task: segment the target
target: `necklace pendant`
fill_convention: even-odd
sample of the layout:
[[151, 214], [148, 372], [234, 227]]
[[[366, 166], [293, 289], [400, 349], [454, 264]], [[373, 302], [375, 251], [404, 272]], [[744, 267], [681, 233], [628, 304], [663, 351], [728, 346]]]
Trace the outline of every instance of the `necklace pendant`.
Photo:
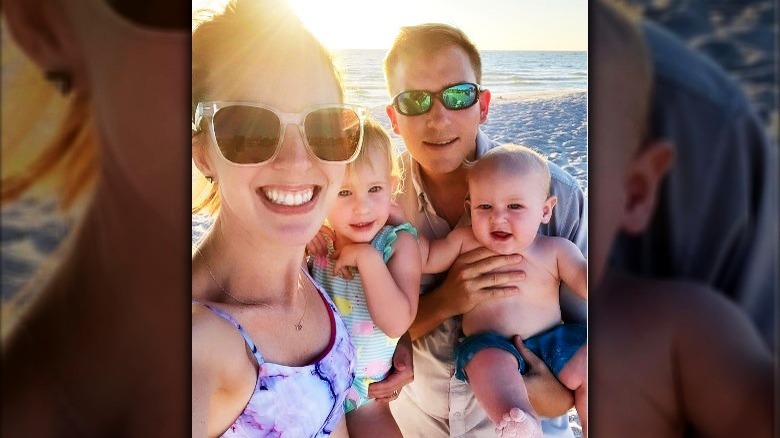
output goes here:
[[302, 325], [303, 324], [299, 323], [295, 326], [296, 330], [296, 331], [300, 331], [302, 329]]

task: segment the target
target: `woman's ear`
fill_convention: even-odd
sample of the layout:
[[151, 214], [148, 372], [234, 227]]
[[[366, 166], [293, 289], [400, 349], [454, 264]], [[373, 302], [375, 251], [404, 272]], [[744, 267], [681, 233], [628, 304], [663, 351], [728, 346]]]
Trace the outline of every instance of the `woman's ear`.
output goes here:
[[207, 141], [206, 136], [201, 133], [192, 136], [191, 149], [192, 147], [192, 158], [195, 165], [204, 176], [214, 178], [215, 180], [215, 170], [212, 165], [208, 153], [208, 145], [203, 143]]
[[674, 160], [674, 152], [669, 141], [655, 141], [642, 147], [634, 157], [630, 160], [624, 181], [625, 187], [625, 201], [621, 229], [627, 233], [636, 234], [644, 231], [654, 212], [659, 188], [662, 180], [670, 168]]
[[60, 2], [48, 0], [4, 0], [2, 12], [14, 41], [37, 66], [43, 71], [46, 78], [54, 83], [61, 91], [66, 92], [72, 88], [85, 92], [84, 68], [78, 44]]

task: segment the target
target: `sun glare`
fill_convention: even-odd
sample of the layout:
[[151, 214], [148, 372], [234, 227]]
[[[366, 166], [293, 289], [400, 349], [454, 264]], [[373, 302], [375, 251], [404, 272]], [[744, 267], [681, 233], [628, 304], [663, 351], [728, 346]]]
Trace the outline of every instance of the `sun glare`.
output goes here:
[[397, 28], [387, 24], [387, 20], [378, 19], [382, 16], [373, 8], [369, 8], [365, 2], [360, 0], [333, 0], [329, 1], [311, 0], [287, 0], [299, 16], [304, 24], [326, 47], [334, 49], [357, 48], [385, 48], [389, 46]]
[[[385, 49], [389, 48], [400, 27], [427, 22], [441, 22], [454, 25], [465, 31], [479, 49], [506, 50], [587, 50], [587, 3], [583, 0], [551, 0], [547, 2], [528, 0], [490, 0], [490, 7], [476, 7], [472, 2], [445, 0], [394, 0], [391, 5], [379, 6], [375, 3], [362, 0], [286, 0], [300, 18], [304, 25], [329, 49]], [[203, 6], [220, 10], [229, 0], [193, 0], [193, 10]]]

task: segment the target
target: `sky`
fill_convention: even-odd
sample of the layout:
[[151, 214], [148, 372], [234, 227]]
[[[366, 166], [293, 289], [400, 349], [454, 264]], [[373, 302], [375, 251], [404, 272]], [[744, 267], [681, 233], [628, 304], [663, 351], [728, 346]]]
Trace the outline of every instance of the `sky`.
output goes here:
[[[306, 26], [330, 49], [388, 49], [400, 26], [432, 22], [442, 22], [457, 26], [464, 31], [480, 50], [587, 50], [587, 0], [395, 0], [379, 2], [370, 0], [287, 0], [297, 12]], [[220, 3], [226, 0], [193, 0], [193, 8], [205, 3]]]

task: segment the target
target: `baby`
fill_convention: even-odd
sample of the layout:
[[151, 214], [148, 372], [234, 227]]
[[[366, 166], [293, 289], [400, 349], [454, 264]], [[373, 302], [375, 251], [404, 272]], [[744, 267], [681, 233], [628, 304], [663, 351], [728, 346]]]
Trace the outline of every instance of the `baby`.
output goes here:
[[459, 255], [479, 247], [485, 247], [501, 255], [519, 254], [523, 259], [511, 269], [524, 271], [527, 277], [518, 284], [519, 294], [482, 303], [463, 316], [463, 332], [466, 337], [456, 349], [456, 377], [469, 382], [475, 395], [492, 420], [497, 424], [496, 433], [500, 436], [542, 436], [536, 413], [530, 403], [521, 374], [526, 372], [525, 363], [510, 339], [518, 334], [530, 349], [543, 359], [560, 381], [575, 393], [575, 404], [583, 426], [583, 433], [587, 437], [587, 333], [584, 325], [562, 324], [559, 302], [559, 288], [562, 281], [582, 298], [587, 299], [587, 262], [577, 247], [566, 239], [538, 234], [540, 224], [549, 222], [557, 198], [550, 196], [550, 174], [547, 160], [526, 146], [506, 145], [487, 152], [469, 171], [469, 194], [466, 204], [471, 216], [471, 226], [456, 228], [444, 239], [428, 242], [421, 238], [421, 251], [424, 273], [435, 273], [447, 270]]
[[[674, 160], [673, 150], [667, 142], [647, 135], [648, 112], [651, 100], [652, 69], [638, 25], [629, 14], [604, 2], [594, 2], [590, 10], [594, 30], [591, 36], [591, 93], [589, 155], [591, 170], [590, 285], [594, 298], [589, 309], [592, 356], [591, 380], [595, 389], [592, 429], [598, 437], [773, 437], [773, 374], [772, 357], [745, 313], [721, 294], [704, 285], [680, 280], [632, 276], [609, 266], [613, 242], [619, 230], [635, 235], [643, 233], [652, 217], [659, 188]], [[692, 145], [678, 144], [676, 150], [683, 154]], [[686, 185], [684, 180], [677, 180], [678, 187]], [[719, 196], [702, 192], [700, 196]], [[726, 235], [712, 238], [732, 239]], [[719, 127], [701, 126], [700, 130]], [[682, 213], [668, 210], [669, 215]]]

